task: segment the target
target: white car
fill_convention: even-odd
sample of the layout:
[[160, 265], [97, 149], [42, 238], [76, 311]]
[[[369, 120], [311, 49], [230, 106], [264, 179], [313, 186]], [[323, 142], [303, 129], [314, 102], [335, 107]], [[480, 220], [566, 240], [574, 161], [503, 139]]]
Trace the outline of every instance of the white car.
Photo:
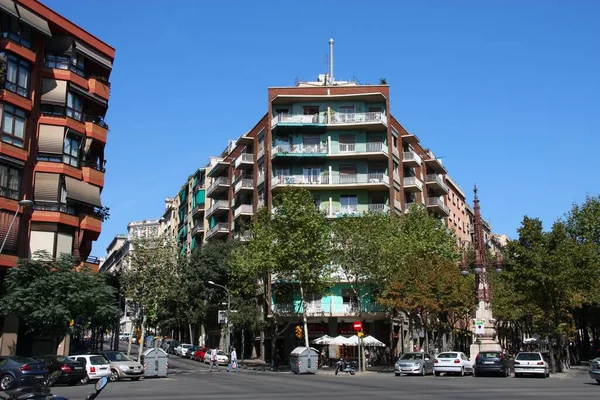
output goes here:
[[473, 364], [463, 352], [454, 351], [452, 352], [443, 352], [437, 355], [434, 361], [434, 367], [433, 367], [435, 376], [439, 376], [442, 372], [447, 374], [450, 373], [458, 374], [462, 376], [466, 374], [473, 374]]
[[180, 344], [180, 345], [176, 347], [175, 351], [176, 355], [180, 356], [181, 357], [185, 357], [189, 348], [193, 346], [192, 344]]
[[543, 357], [541, 353], [537, 352], [519, 352], [515, 358], [514, 363], [514, 378], [520, 377], [526, 374], [530, 374], [543, 375], [544, 378], [549, 377], [549, 367]]
[[120, 333], [119, 336], [119, 340], [122, 341], [127, 341], [130, 337], [131, 336], [130, 333]]
[[86, 355], [74, 355], [69, 357], [83, 364], [85, 364], [87, 372], [87, 376], [80, 381], [83, 383], [87, 383], [91, 380], [97, 380], [103, 377], [110, 377], [111, 373], [110, 367], [110, 363], [104, 356], [96, 354], [88, 354]]
[[[228, 364], [229, 364], [229, 357], [222, 350], [218, 350], [217, 353], [217, 363], [221, 365]], [[211, 350], [207, 350], [204, 356], [204, 363], [210, 363], [211, 357]]]

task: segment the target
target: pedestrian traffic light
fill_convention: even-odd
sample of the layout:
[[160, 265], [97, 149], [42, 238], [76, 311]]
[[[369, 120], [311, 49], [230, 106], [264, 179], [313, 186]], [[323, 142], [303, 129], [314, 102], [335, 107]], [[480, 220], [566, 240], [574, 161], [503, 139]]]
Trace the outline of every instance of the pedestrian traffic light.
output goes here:
[[298, 324], [295, 328], [295, 337], [299, 339], [303, 337], [303, 330], [301, 326], [299, 325]]

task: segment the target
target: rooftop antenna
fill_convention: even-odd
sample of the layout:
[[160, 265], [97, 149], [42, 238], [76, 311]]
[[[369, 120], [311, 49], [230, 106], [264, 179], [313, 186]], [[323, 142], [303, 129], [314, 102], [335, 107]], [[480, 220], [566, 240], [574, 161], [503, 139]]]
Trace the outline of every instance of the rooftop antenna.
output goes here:
[[334, 83], [334, 53], [333, 55], [334, 40], [332, 37], [329, 41], [329, 83], [332, 84]]

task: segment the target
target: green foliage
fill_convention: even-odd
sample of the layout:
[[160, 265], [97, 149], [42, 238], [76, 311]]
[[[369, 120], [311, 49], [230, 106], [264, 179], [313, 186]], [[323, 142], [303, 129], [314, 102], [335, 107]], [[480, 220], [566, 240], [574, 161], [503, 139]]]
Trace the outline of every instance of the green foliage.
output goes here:
[[0, 314], [17, 316], [29, 333], [35, 335], [49, 335], [55, 338], [61, 337], [70, 332], [69, 324], [72, 319], [85, 326], [94, 325], [99, 328], [106, 328], [112, 325], [119, 312], [115, 304], [116, 292], [106, 281], [104, 276], [96, 274], [84, 268], [78, 270], [76, 262], [72, 256], [63, 255], [57, 260], [52, 259], [49, 253], [43, 251], [34, 253], [35, 259], [20, 259], [17, 267], [8, 271], [5, 283], [5, 295], [0, 306]]

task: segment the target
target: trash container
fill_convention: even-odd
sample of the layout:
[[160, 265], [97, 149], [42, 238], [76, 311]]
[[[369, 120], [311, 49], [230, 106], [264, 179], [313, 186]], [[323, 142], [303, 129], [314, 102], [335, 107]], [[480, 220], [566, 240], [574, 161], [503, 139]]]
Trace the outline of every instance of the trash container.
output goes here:
[[314, 348], [309, 348], [300, 346], [296, 348], [291, 352], [289, 357], [290, 361], [290, 365], [291, 369], [294, 374], [317, 373], [318, 369], [318, 356], [319, 352]]
[[168, 370], [168, 357], [167, 353], [163, 350], [159, 348], [149, 348], [143, 353], [142, 362], [144, 366], [145, 372], [144, 377], [162, 377], [167, 376]]

